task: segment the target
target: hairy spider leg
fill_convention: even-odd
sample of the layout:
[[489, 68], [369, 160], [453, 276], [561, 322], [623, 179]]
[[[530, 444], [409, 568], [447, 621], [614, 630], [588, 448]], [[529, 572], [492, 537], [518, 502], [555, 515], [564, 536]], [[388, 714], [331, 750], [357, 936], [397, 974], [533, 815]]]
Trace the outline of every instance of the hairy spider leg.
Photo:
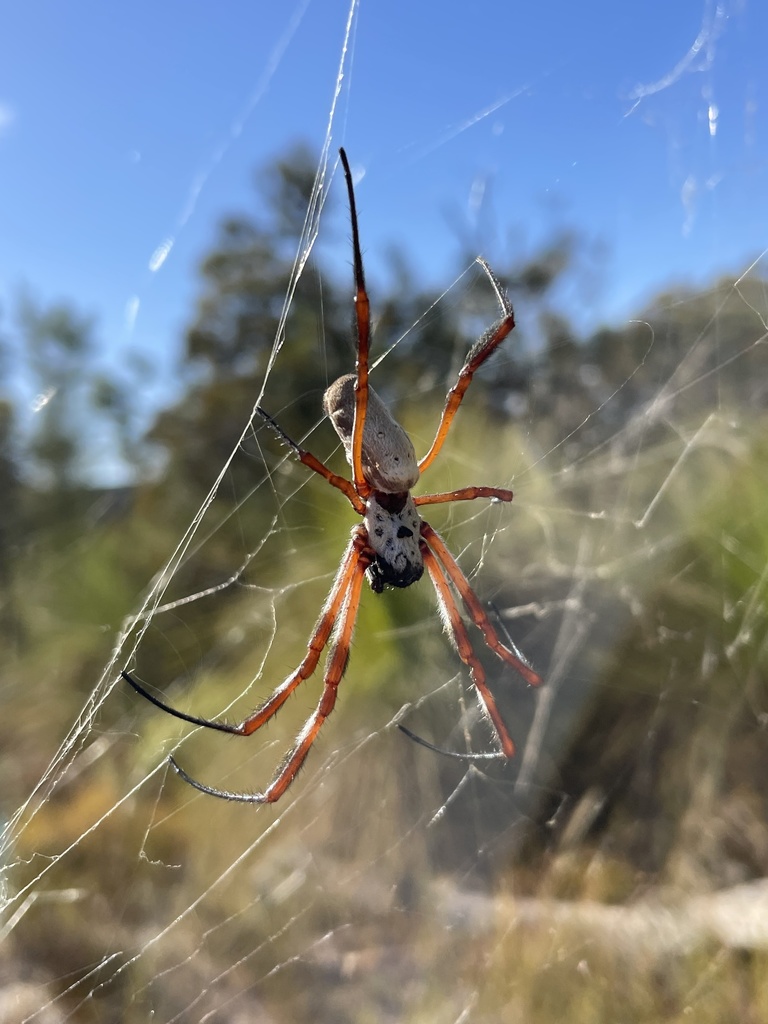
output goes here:
[[301, 463], [324, 478], [329, 483], [341, 491], [348, 499], [356, 512], [361, 515], [365, 515], [365, 503], [356, 491], [352, 483], [346, 478], [334, 473], [319, 459], [309, 451], [302, 448], [287, 435], [273, 418], [261, 407], [257, 405], [256, 410], [282, 441], [293, 453]]
[[363, 571], [371, 563], [367, 545], [361, 533], [356, 532], [341, 560], [340, 567], [318, 621], [307, 645], [307, 654], [295, 672], [288, 676], [258, 708], [239, 724], [207, 719], [182, 712], [165, 703], [143, 687], [126, 670], [121, 673], [123, 678], [141, 695], [158, 708], [185, 722], [235, 735], [249, 736], [271, 719], [300, 684], [308, 680], [315, 672], [321, 655], [330, 638], [337, 619], [352, 585], [356, 572]]
[[355, 491], [364, 498], [370, 494], [372, 489], [363, 472], [362, 448], [364, 428], [368, 404], [369, 349], [370, 343], [370, 306], [365, 284], [356, 206], [352, 176], [345, 150], [341, 148], [340, 153], [348, 193], [353, 245], [353, 258], [355, 285], [355, 309], [357, 340], [355, 395], [355, 407], [352, 437], [351, 460]]
[[475, 500], [481, 498], [509, 502], [513, 501], [513, 492], [507, 489], [484, 486], [471, 486], [448, 492], [442, 492], [415, 496], [413, 500], [416, 506], [468, 500]]
[[439, 454], [449, 430], [454, 417], [473, 378], [474, 374], [479, 368], [493, 353], [515, 327], [514, 311], [509, 299], [500, 282], [488, 264], [482, 257], [478, 257], [477, 261], [486, 273], [493, 287], [501, 308], [502, 318], [490, 327], [472, 346], [460, 371], [455, 385], [449, 390], [435, 437], [429, 450], [419, 462], [419, 469], [422, 474]]
[[467, 631], [439, 561], [426, 542], [422, 540], [421, 547], [424, 562], [436, 592], [441, 613], [445, 627], [453, 639], [460, 658], [468, 668], [481, 705], [491, 722], [503, 753], [510, 758], [515, 755], [515, 745], [508, 732], [506, 726], [487, 683], [487, 678], [482, 665], [474, 651]]
[[169, 757], [172, 766], [184, 781], [203, 793], [232, 801], [257, 804], [274, 803], [282, 796], [294, 780], [302, 766], [322, 726], [335, 707], [338, 687], [347, 665], [353, 632], [359, 606], [364, 575], [370, 560], [365, 549], [355, 546], [349, 584], [339, 592], [342, 608], [326, 665], [322, 694], [315, 710], [302, 728], [292, 749], [280, 765], [270, 784], [263, 792], [251, 793], [232, 792], [207, 786], [192, 778], [178, 764], [173, 757]]
[[530, 686], [540, 686], [543, 682], [542, 678], [517, 655], [502, 644], [481, 603], [455, 559], [440, 536], [427, 522], [422, 520], [420, 531], [422, 536], [442, 566], [461, 597], [465, 607], [472, 620], [482, 633], [488, 647], [503, 660], [514, 667]]

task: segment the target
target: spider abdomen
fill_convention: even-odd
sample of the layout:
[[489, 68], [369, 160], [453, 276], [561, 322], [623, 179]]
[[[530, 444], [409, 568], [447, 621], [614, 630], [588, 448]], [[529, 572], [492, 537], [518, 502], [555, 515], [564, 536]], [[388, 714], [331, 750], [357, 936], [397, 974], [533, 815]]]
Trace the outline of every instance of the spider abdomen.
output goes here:
[[[419, 480], [419, 470], [412, 442], [403, 428], [394, 418], [374, 390], [369, 387], [363, 437], [362, 457], [363, 471], [366, 481], [377, 491], [395, 494], [410, 490]], [[344, 445], [347, 461], [352, 464], [352, 440], [355, 406], [355, 374], [348, 374], [339, 378], [326, 390], [323, 401], [324, 409]]]
[[387, 586], [406, 587], [418, 581], [423, 574], [424, 566], [420, 546], [421, 519], [409, 492], [394, 493], [374, 491], [367, 500], [363, 524], [368, 536], [368, 543], [375, 556], [367, 571], [368, 580], [374, 592], [379, 593]]

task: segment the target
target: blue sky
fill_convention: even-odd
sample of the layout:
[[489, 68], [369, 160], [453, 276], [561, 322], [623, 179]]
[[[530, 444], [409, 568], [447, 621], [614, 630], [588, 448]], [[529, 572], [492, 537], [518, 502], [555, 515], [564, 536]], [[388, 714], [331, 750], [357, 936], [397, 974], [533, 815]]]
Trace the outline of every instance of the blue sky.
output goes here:
[[[575, 315], [581, 323], [630, 317], [657, 288], [739, 269], [768, 246], [768, 141], [766, 137], [768, 7], [763, 0], [674, 0], [515, 3], [495, 0], [466, 3], [361, 0], [354, 22], [339, 100], [332, 126], [332, 148], [345, 145], [359, 174], [358, 197], [371, 284], [390, 246], [402, 248], [431, 284], [448, 284], [459, 271], [459, 232], [498, 266], [511, 265], [565, 224], [604, 244], [597, 291], [581, 297]], [[67, 299], [95, 317], [102, 358], [117, 366], [137, 350], [150, 358], [157, 371], [145, 401], [162, 402], [184, 326], [190, 321], [198, 287], [197, 268], [223, 213], [253, 209], [252, 171], [297, 139], [320, 148], [327, 130], [349, 10], [348, 0], [292, 0], [282, 3], [135, 0], [123, 5], [77, 0], [63, 4], [30, 0], [6, 8], [0, 40], [0, 301], [10, 315], [19, 287], [28, 287], [42, 300]], [[347, 233], [329, 225], [320, 242], [348, 261]], [[161, 267], [152, 254], [173, 241]]]

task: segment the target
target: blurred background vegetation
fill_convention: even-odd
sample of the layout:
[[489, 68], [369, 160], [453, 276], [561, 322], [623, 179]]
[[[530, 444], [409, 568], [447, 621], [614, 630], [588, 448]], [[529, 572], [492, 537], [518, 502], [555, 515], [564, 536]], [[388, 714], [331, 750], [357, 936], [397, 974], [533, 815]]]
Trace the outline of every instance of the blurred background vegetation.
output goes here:
[[[294, 790], [273, 814], [201, 798], [164, 773], [145, 778], [186, 730], [118, 685], [78, 731], [118, 633], [202, 506], [252, 412], [272, 348], [313, 183], [315, 159], [299, 148], [256, 175], [268, 216], [227, 218], [201, 264], [198, 298], [180, 350], [175, 400], [145, 425], [141, 395], [153, 368], [136, 359], [129, 387], [98, 360], [98, 325], [71, 305], [23, 295], [6, 317], [0, 352], [5, 380], [21, 375], [38, 396], [31, 416], [9, 384], [0, 404], [0, 663], [3, 681], [0, 732], [7, 924], [0, 962], [0, 1021], [200, 1020], [433, 1021], [768, 1020], [768, 829], [766, 825], [766, 577], [768, 561], [766, 279], [760, 265], [700, 289], [669, 287], [628, 322], [582, 336], [568, 318], [568, 296], [593, 260], [589, 243], [565, 232], [520, 266], [496, 266], [519, 314], [516, 334], [474, 383], [429, 490], [479, 483], [516, 487], [514, 506], [436, 510], [433, 517], [496, 616], [549, 682], [536, 697], [487, 659], [491, 679], [522, 753], [513, 765], [468, 765], [416, 747], [390, 726], [406, 704], [408, 725], [445, 748], [486, 748], [460, 665], [440, 631], [428, 586], [366, 598], [339, 708]], [[275, 438], [256, 422], [237, 452], [137, 651], [136, 671], [171, 702], [196, 714], [242, 716], [299, 660], [352, 523], [345, 501], [290, 460]], [[376, 355], [399, 338], [373, 382], [424, 452], [448, 386], [473, 338], [498, 315], [481, 272], [469, 275], [438, 304], [400, 253], [392, 254], [390, 287], [371, 279]], [[278, 361], [263, 402], [288, 433], [343, 471], [331, 430], [320, 418], [322, 390], [353, 365], [350, 281], [316, 262], [298, 281]], [[249, 790], [264, 785], [318, 691], [311, 683], [264, 736], [244, 744], [198, 735], [179, 755], [192, 774], [212, 784]], [[107, 488], [98, 478], [107, 463], [126, 481]], [[75, 737], [56, 771], [45, 773], [68, 734]]]

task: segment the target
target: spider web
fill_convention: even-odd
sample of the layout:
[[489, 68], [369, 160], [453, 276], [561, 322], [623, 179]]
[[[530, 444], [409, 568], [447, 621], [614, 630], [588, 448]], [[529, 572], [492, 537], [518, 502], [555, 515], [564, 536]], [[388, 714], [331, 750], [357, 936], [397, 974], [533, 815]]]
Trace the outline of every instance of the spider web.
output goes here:
[[[440, 63], [444, 101], [412, 124], [404, 106], [372, 136], [378, 93], [392, 88], [392, 67], [425, 58], [426, 41], [381, 38], [371, 5], [356, 0], [324, 12], [326, 57], [316, 173], [274, 335], [263, 360], [250, 418], [239, 424], [210, 488], [122, 625], [70, 725], [30, 692], [12, 702], [20, 726], [4, 749], [5, 772], [24, 797], [5, 811], [0, 1021], [327, 1021], [645, 1020], [688, 1015], [712, 1021], [764, 1014], [768, 837], [764, 796], [766, 538], [764, 489], [768, 251], [747, 230], [749, 257], [728, 237], [692, 283], [683, 255], [662, 260], [658, 237], [719, 240], [743, 190], [758, 212], [766, 175], [755, 111], [766, 79], [746, 58], [761, 15], [749, 5], [688, 7], [689, 24], [667, 26], [681, 45], [656, 45], [658, 11], [634, 10], [643, 81], [610, 64], [615, 117], [593, 128], [598, 154], [566, 133], [565, 108], [590, 106], [588, 65], [557, 40], [548, 65], [528, 79], [455, 39]], [[447, 752], [488, 754], [493, 748], [461, 663], [442, 633], [428, 584], [364, 600], [339, 703], [295, 784], [274, 808], [245, 808], [201, 796], [168, 771], [169, 752], [206, 784], [245, 791], [263, 787], [319, 696], [319, 679], [306, 683], [272, 724], [249, 740], [226, 739], [173, 721], [127, 693], [118, 673], [126, 665], [184, 712], [240, 720], [298, 663], [353, 523], [342, 498], [292, 460], [254, 415], [262, 402], [290, 435], [301, 393], [274, 409], [269, 398], [291, 394], [296, 296], [320, 251], [349, 273], [342, 203], [329, 215], [339, 144], [346, 145], [355, 171], [373, 315], [389, 272], [380, 255], [391, 235], [372, 214], [384, 206], [399, 233], [418, 212], [407, 191], [428, 166], [442, 195], [444, 165], [470, 167], [468, 216], [451, 209], [418, 215], [428, 234], [431, 215], [460, 240], [459, 272], [417, 238], [414, 256], [439, 284], [392, 335], [374, 334], [373, 379], [424, 453], [450, 381], [472, 340], [498, 314], [471, 257], [481, 251], [511, 286], [519, 327], [481, 377], [476, 400], [472, 386], [426, 491], [483, 483], [516, 491], [511, 507], [469, 503], [427, 510], [502, 631], [547, 680], [536, 694], [477, 647], [520, 752], [513, 762], [445, 757], [406, 740], [398, 723]], [[306, 0], [274, 30], [253, 90], [194, 175], [175, 225], [149, 259], [154, 288], [206, 207], [231, 208], [220, 176], [253, 131], [255, 116], [274, 102], [281, 70], [300, 74], [318, 14]], [[565, 219], [558, 196], [573, 194], [575, 223], [599, 203], [583, 183], [606, 165], [599, 202], [615, 205], [618, 238], [629, 205], [648, 202], [649, 231], [616, 246], [617, 286], [605, 287], [607, 258], [594, 243], [546, 245]], [[391, 375], [445, 309], [461, 327], [444, 371]], [[317, 300], [317, 393], [354, 358], [325, 344], [332, 314]], [[542, 117], [558, 115], [557, 145], [516, 128], [517, 104], [542, 99]], [[652, 185], [623, 184], [617, 150], [649, 147]], [[295, 440], [341, 465], [317, 400], [315, 421]], [[26, 744], [44, 745], [46, 769], [19, 782], [11, 768]], [[449, 90], [451, 65], [486, 82], [475, 107]], [[241, 555], [218, 577], [204, 571], [218, 545]], [[149, 285], [128, 303], [131, 330], [149, 301]], [[475, 151], [512, 131], [516, 150]], [[154, 545], [156, 508], [145, 517], [142, 536]], [[160, 651], [176, 672], [158, 677], [152, 663]], [[534, 213], [545, 229], [508, 229]], [[655, 213], [652, 201], [668, 191], [677, 201]], [[551, 269], [568, 252], [568, 272]], [[475, 173], [495, 160], [496, 175]]]

